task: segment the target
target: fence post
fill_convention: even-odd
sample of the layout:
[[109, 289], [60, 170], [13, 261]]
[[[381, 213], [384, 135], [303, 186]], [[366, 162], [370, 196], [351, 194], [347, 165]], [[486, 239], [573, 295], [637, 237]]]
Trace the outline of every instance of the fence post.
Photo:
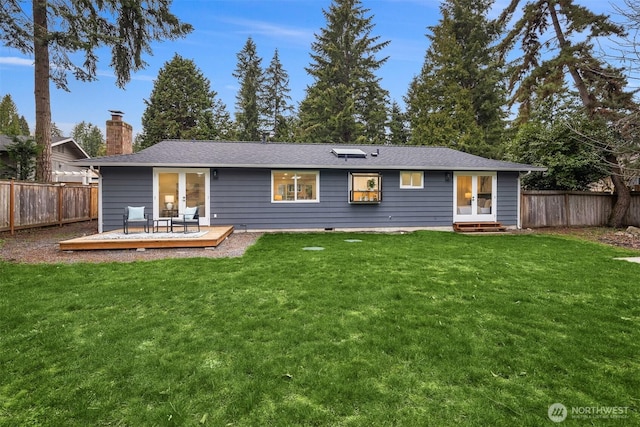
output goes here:
[[565, 225], [566, 227], [570, 227], [570, 209], [569, 196], [568, 192], [565, 192], [564, 197], [564, 201], [565, 221]]
[[63, 224], [63, 185], [59, 185], [58, 188], [58, 198], [57, 196], [58, 202], [58, 219], [60, 228]]
[[14, 179], [11, 179], [10, 182], [9, 206], [9, 220], [10, 234], [14, 236], [15, 230], [15, 190]]

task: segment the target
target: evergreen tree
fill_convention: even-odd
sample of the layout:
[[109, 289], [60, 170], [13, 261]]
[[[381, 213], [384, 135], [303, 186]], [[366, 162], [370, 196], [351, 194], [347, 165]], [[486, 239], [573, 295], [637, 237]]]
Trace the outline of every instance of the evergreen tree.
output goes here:
[[192, 60], [185, 59], [176, 54], [171, 60], [167, 62], [159, 72], [149, 99], [145, 100], [146, 108], [142, 116], [143, 134], [140, 140], [140, 148], [145, 148], [155, 144], [165, 139], [219, 139], [226, 138], [231, 128], [229, 116], [223, 103], [216, 99], [216, 92], [211, 90], [209, 80], [205, 77]]
[[6, 165], [1, 174], [8, 178], [14, 178], [18, 180], [24, 181], [32, 179], [35, 171], [35, 160], [39, 149], [34, 140], [29, 138], [14, 136], [12, 144], [6, 147], [10, 161], [11, 160], [10, 164]]
[[[6, 45], [34, 58], [35, 139], [39, 149], [36, 165], [36, 181], [50, 182], [52, 178], [51, 169], [51, 112], [49, 83], [50, 79], [60, 88], [67, 89], [66, 73], [71, 72], [78, 80], [89, 81], [96, 79], [98, 57], [96, 51], [102, 47], [111, 47], [111, 65], [115, 72], [117, 86], [122, 87], [130, 80], [131, 71], [141, 70], [146, 65], [142, 58], [143, 54], [150, 53], [152, 42], [165, 39], [174, 39], [188, 34], [192, 29], [190, 25], [182, 23], [169, 11], [171, 0], [130, 1], [106, 0], [95, 2], [80, 0], [34, 0], [30, 2], [19, 0], [2, 0], [0, 11], [0, 39]], [[73, 60], [77, 60], [83, 65], [77, 65]]]
[[23, 116], [20, 117], [20, 122], [21, 134], [24, 135], [30, 135], [30, 132], [29, 125], [25, 117]]
[[633, 94], [625, 89], [627, 84], [621, 69], [613, 68], [594, 55], [593, 44], [598, 37], [624, 36], [624, 29], [611, 22], [608, 16], [594, 13], [582, 6], [574, 4], [573, 0], [513, 0], [497, 21], [506, 27], [520, 3], [524, 3], [522, 16], [512, 25], [500, 45], [503, 55], [508, 54], [520, 39], [522, 55], [513, 62], [511, 73], [510, 87], [513, 91], [512, 103], [520, 103], [519, 116], [520, 121], [527, 121], [534, 102], [538, 102], [565, 90], [565, 78], [569, 78], [577, 91], [586, 115], [593, 120], [605, 120], [609, 127], [616, 130], [618, 137], [603, 140], [601, 149], [608, 153], [606, 159], [617, 195], [609, 220], [610, 226], [621, 227], [631, 202], [630, 191], [624, 179], [624, 165], [633, 151], [637, 151], [637, 138], [639, 126], [637, 118], [638, 105], [633, 101]]
[[299, 118], [295, 113], [290, 115], [284, 116], [282, 121], [279, 125], [279, 141], [288, 141], [303, 142], [300, 137], [299, 133], [300, 123]]
[[[52, 138], [63, 138], [64, 136], [62, 131], [57, 125], [55, 122], [51, 122], [50, 127], [49, 125], [50, 133]], [[36, 167], [37, 169], [37, 164]]]
[[305, 69], [314, 79], [313, 84], [307, 88], [306, 95], [300, 107], [300, 139], [313, 142], [354, 143], [367, 143], [380, 144], [385, 142], [384, 128], [387, 118], [388, 92], [380, 87], [380, 80], [374, 73], [386, 62], [387, 58], [377, 59], [375, 55], [388, 45], [389, 41], [379, 42], [379, 36], [371, 36], [373, 16], [367, 16], [369, 9], [363, 8], [360, 0], [334, 0], [327, 11], [323, 11], [327, 24], [320, 32], [312, 46], [312, 63]]
[[406, 114], [402, 112], [400, 107], [397, 102], [393, 101], [391, 107], [390, 116], [390, 120], [388, 124], [388, 143], [391, 145], [404, 145], [408, 143], [410, 134], [409, 134], [406, 117]]
[[293, 111], [293, 107], [288, 103], [291, 99], [289, 85], [289, 78], [288, 74], [281, 64], [277, 48], [269, 65], [264, 74], [263, 95], [263, 100], [265, 121], [265, 125], [272, 133], [271, 139], [277, 141], [290, 141], [288, 125], [287, 115]]
[[262, 136], [263, 129], [262, 128], [261, 115], [264, 110], [261, 94], [262, 94], [264, 77], [261, 67], [261, 63], [262, 59], [257, 55], [257, 49], [253, 39], [249, 36], [243, 48], [237, 55], [238, 62], [235, 70], [232, 75], [238, 79], [240, 84], [240, 89], [236, 97], [236, 124], [238, 135], [238, 139], [242, 141], [258, 141]]
[[105, 139], [100, 129], [93, 124], [82, 121], [81, 123], [75, 125], [72, 131], [71, 136], [85, 151], [90, 157], [96, 157], [104, 153], [106, 149], [105, 144]]
[[535, 172], [522, 177], [523, 188], [535, 190], [588, 190], [590, 184], [606, 176], [607, 165], [604, 159], [606, 154], [592, 142], [614, 138], [614, 134], [599, 120], [590, 120], [572, 97], [563, 94], [557, 97], [549, 98], [536, 105], [528, 121], [519, 125], [514, 137], [507, 145], [507, 157], [512, 161], [543, 166], [548, 170], [544, 172]]
[[420, 75], [415, 77], [411, 84], [406, 99], [409, 119], [412, 132], [410, 143], [417, 145], [432, 145], [447, 146], [467, 152], [488, 157], [496, 157], [504, 129], [504, 107], [506, 103], [505, 92], [502, 82], [503, 77], [496, 52], [492, 47], [498, 36], [495, 26], [486, 17], [493, 0], [448, 0], [439, 7], [443, 16], [436, 26], [429, 27], [431, 34], [427, 36], [430, 43]]
[[26, 121], [24, 117], [20, 117], [17, 110], [17, 107], [10, 94], [6, 94], [0, 102], [0, 134], [13, 136], [18, 135], [28, 135], [28, 125], [25, 133], [24, 125]]
[[227, 108], [223, 101], [217, 98], [216, 97], [212, 110], [212, 127], [215, 131], [210, 137], [210, 139], [227, 140], [236, 140], [237, 131], [235, 125]]

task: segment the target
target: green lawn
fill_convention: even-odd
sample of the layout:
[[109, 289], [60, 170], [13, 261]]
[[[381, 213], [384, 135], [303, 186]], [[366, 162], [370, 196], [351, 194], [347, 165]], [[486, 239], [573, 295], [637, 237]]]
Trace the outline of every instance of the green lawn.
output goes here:
[[[0, 425], [263, 426], [420, 426], [475, 425], [479, 426], [556, 425], [547, 418], [548, 406], [559, 401], [569, 408], [627, 408], [623, 419], [580, 419], [572, 413], [562, 425], [628, 425], [640, 423], [640, 265], [612, 259], [640, 254], [570, 238], [536, 235], [494, 235], [472, 236], [438, 232], [418, 232], [410, 234], [280, 234], [263, 236], [241, 259], [186, 259], [123, 264], [23, 265], [0, 263]], [[324, 247], [324, 251], [306, 251], [303, 247]]]

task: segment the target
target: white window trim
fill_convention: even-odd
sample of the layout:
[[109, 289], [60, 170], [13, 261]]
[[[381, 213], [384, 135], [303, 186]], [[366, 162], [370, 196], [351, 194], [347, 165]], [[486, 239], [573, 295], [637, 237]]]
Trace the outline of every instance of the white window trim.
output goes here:
[[[424, 189], [425, 174], [424, 171], [408, 170], [403, 170], [399, 172], [399, 179], [400, 189]], [[421, 181], [419, 186], [413, 185], [403, 185], [402, 182], [402, 174], [405, 173], [415, 173], [418, 172], [421, 174]]]
[[[316, 203], [320, 202], [320, 170], [303, 170], [283, 169], [280, 170], [271, 170], [271, 188], [270, 193], [271, 203], [276, 204], [287, 204]], [[296, 200], [275, 200], [274, 187], [274, 174], [283, 172], [289, 172], [295, 174], [299, 173], [303, 173], [307, 174], [311, 173], [315, 174], [316, 180], [316, 200], [297, 200], [297, 192], [295, 193]], [[297, 180], [295, 180], [296, 184], [297, 186]]]

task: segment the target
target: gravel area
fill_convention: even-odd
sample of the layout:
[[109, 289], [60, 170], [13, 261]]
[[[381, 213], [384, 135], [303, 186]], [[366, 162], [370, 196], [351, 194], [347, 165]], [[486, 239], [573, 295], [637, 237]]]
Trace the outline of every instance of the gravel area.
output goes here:
[[613, 246], [622, 247], [627, 249], [640, 250], [640, 232], [634, 227], [630, 227], [626, 229], [615, 229], [604, 227], [574, 227], [570, 228], [564, 227], [551, 227], [546, 228], [522, 230], [521, 232], [529, 232], [541, 234], [561, 235], [574, 237], [597, 242]]
[[147, 249], [143, 251], [138, 251], [134, 249], [120, 250], [61, 251], [57, 242], [97, 233], [97, 222], [82, 222], [57, 226], [17, 231], [13, 236], [7, 232], [0, 233], [0, 259], [11, 262], [32, 264], [43, 263], [67, 263], [86, 262], [93, 263], [116, 262], [129, 262], [173, 258], [203, 257], [210, 258], [237, 257], [242, 256], [246, 250], [250, 246], [260, 237], [262, 233], [240, 232], [234, 232], [215, 249], [195, 248], [157, 249]]

